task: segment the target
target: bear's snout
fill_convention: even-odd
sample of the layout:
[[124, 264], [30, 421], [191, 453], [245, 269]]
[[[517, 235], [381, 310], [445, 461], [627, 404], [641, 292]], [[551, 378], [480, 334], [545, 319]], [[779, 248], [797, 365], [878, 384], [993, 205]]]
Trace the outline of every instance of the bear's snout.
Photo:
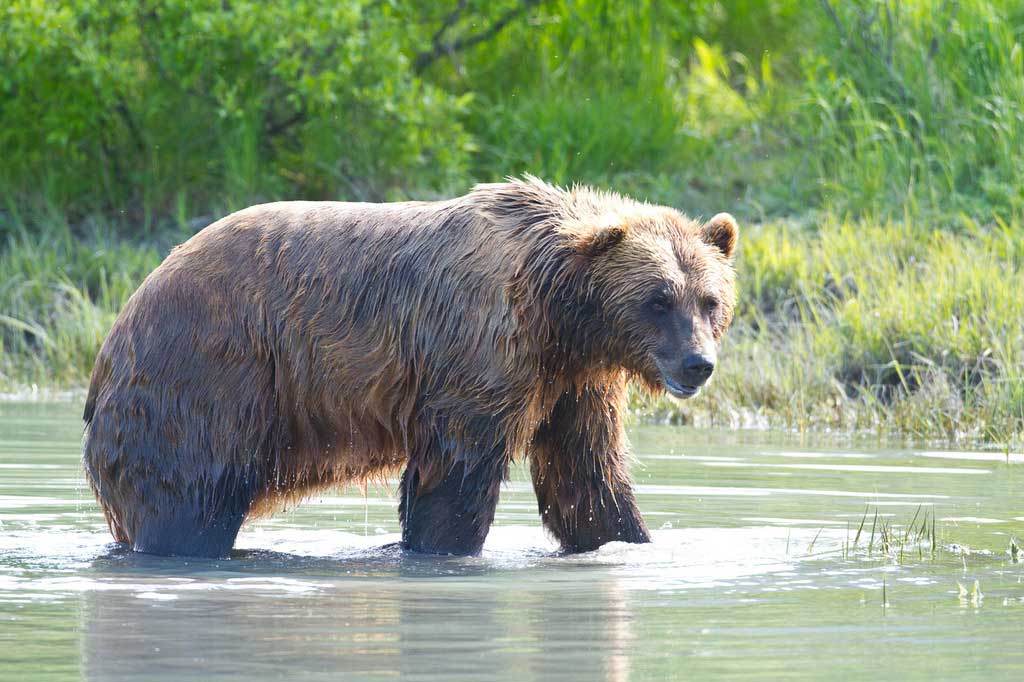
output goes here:
[[698, 385], [702, 384], [710, 377], [714, 370], [714, 359], [703, 355], [691, 355], [684, 360], [682, 370], [682, 377], [688, 385]]
[[693, 353], [684, 357], [680, 363], [677, 371], [671, 373], [663, 372], [663, 382], [669, 393], [678, 398], [690, 398], [696, 395], [713, 373], [715, 365], [715, 357], [702, 353]]

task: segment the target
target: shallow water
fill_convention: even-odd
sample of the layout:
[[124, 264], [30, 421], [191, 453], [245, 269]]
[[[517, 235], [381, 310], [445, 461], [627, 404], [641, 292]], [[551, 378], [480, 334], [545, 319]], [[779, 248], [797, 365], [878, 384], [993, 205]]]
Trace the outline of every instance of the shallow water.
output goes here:
[[[560, 557], [540, 529], [528, 479], [521, 469], [507, 486], [482, 557], [466, 559], [407, 556], [383, 546], [398, 539], [396, 504], [391, 490], [346, 490], [244, 529], [231, 560], [185, 561], [127, 554], [114, 547], [79, 469], [80, 407], [76, 404], [44, 405], [0, 403], [0, 679], [177, 680], [190, 675], [200, 679], [626, 680], [719, 679], [1024, 679], [1024, 566], [1009, 555], [1011, 537], [1024, 538], [1024, 456], [1003, 453], [931, 451], [856, 442], [802, 441], [793, 435], [645, 427], [632, 430], [640, 505], [655, 537], [650, 546], [611, 544], [592, 554]], [[907, 542], [881, 549], [880, 524], [892, 524], [901, 540], [916, 514], [915, 531]], [[930, 547], [932, 517], [938, 548]]]

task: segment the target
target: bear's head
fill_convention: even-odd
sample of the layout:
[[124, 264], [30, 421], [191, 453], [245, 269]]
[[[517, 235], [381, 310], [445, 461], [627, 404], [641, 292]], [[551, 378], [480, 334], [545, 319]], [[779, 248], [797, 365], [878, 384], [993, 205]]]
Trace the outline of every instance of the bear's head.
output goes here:
[[738, 231], [734, 217], [722, 212], [701, 225], [670, 208], [628, 203], [625, 210], [615, 210], [604, 216], [567, 224], [563, 226], [575, 257], [576, 283], [586, 291], [580, 305], [597, 314], [600, 324], [586, 324], [596, 351], [605, 361], [625, 367], [655, 393], [663, 389], [679, 399], [694, 397], [715, 371], [718, 345], [732, 320], [736, 296], [733, 263]]
[[525, 327], [555, 357], [553, 369], [586, 374], [600, 368], [625, 369], [655, 393], [665, 390], [677, 398], [692, 398], [709, 379], [716, 365], [718, 344], [732, 320], [736, 294], [733, 258], [737, 242], [737, 225], [731, 214], [721, 213], [701, 224], [671, 208], [642, 203], [614, 194], [579, 186], [566, 191], [529, 176], [524, 179], [475, 187], [472, 198], [487, 220], [487, 229], [504, 229], [527, 242], [507, 291]]

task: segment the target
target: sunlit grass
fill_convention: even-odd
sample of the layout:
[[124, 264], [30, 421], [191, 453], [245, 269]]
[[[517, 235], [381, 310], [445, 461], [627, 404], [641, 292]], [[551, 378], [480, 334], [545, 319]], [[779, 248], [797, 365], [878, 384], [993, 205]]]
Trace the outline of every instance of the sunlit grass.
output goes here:
[[[877, 554], [900, 565], [907, 559], [915, 555], [918, 560], [924, 560], [926, 553], [934, 560], [938, 547], [935, 512], [919, 506], [909, 523], [900, 524], [893, 520], [879, 515], [877, 507], [871, 515], [867, 509], [852, 540], [848, 539], [843, 548], [843, 556], [848, 558], [860, 552], [866, 552], [866, 556], [871, 557]], [[870, 532], [866, 529], [870, 517]]]
[[715, 424], [739, 423], [752, 416], [771, 424], [795, 428], [869, 429], [951, 441], [977, 439], [1018, 444], [1024, 436], [1024, 277], [1024, 233], [1019, 226], [965, 224], [960, 232], [935, 231], [911, 221], [877, 224], [828, 219], [814, 229], [780, 222], [745, 231], [738, 263], [741, 290], [738, 316], [722, 351], [719, 373], [705, 395], [685, 404], [665, 400], [648, 408], [660, 416], [694, 417]]
[[121, 307], [149, 271], [159, 263], [160, 256], [156, 247], [130, 244], [100, 230], [85, 239], [73, 236], [66, 226], [55, 222], [31, 234], [24, 231], [13, 235], [0, 253], [0, 390], [18, 390], [34, 384], [49, 387], [70, 387], [83, 385], [87, 378], [100, 345]]
[[[0, 323], [0, 387], [82, 384], [98, 345], [125, 299], [178, 236], [161, 229], [268, 198], [425, 198], [525, 170], [558, 182], [591, 182], [705, 217], [726, 209], [742, 221], [739, 311], [713, 385], [696, 401], [639, 406], [641, 414], [716, 423], [891, 432], [950, 441], [981, 440], [1010, 447], [1024, 440], [1024, 295], [1024, 183], [1024, 8], [1010, 0], [726, 3], [589, 4], [567, 1], [543, 3], [486, 42], [409, 75], [407, 54], [437, 28], [413, 6], [391, 3], [364, 28], [388, 39], [367, 42], [370, 60], [398, 90], [319, 86], [300, 78], [300, 128], [274, 137], [253, 116], [288, 117], [265, 106], [263, 38], [284, 54], [295, 48], [273, 32], [257, 35], [240, 62], [230, 32], [211, 42], [195, 73], [207, 74], [210, 64], [228, 64], [254, 86], [210, 114], [211, 102], [184, 95], [170, 78], [139, 78], [133, 22], [60, 23], [60, 50], [16, 63], [19, 83], [75, 100], [80, 107], [49, 106], [39, 119], [32, 97], [17, 98], [5, 131], [8, 153], [0, 163]], [[103, 74], [129, 76], [124, 103], [138, 135], [102, 100], [65, 88], [64, 45], [79, 44], [78, 31], [108, 31], [123, 39]], [[34, 4], [12, 35], [16, 44], [36, 45], [50, 13], [72, 16], [65, 9]], [[52, 153], [66, 131], [104, 131], [74, 155]], [[166, 18], [169, 45], [190, 35], [187, 13]], [[89, 210], [127, 211], [124, 217], [88, 226]], [[74, 51], [86, 70], [105, 64], [90, 51]], [[340, 68], [327, 49], [320, 67], [325, 79]], [[330, 43], [336, 31], [315, 35]]]
[[[738, 258], [740, 302], [734, 328], [728, 333], [715, 379], [702, 396], [688, 402], [636, 403], [638, 417], [689, 420], [728, 426], [750, 423], [800, 429], [868, 430], [951, 441], [988, 441], [1009, 447], [1024, 440], [1024, 229], [1019, 225], [977, 225], [966, 221], [960, 230], [935, 232], [912, 221], [878, 224], [827, 219], [816, 226], [782, 221], [745, 229]], [[37, 234], [18, 233], [0, 253], [0, 339], [0, 383], [6, 391], [32, 384], [63, 387], [84, 385], [101, 341], [122, 305], [174, 240], [158, 245], [131, 245], [100, 229], [85, 238], [73, 237], [66, 227], [56, 223]]]
[[[845, 540], [840, 547], [815, 554], [815, 545], [823, 529], [819, 530], [806, 550], [806, 556], [841, 556], [844, 561], [855, 560], [879, 560], [896, 565], [900, 565], [913, 561], [935, 560], [942, 549], [934, 509], [919, 505], [911, 518], [901, 521], [890, 514], [881, 513], [878, 508], [866, 508], [856, 526], [847, 525]], [[949, 547], [960, 547], [954, 544]]]

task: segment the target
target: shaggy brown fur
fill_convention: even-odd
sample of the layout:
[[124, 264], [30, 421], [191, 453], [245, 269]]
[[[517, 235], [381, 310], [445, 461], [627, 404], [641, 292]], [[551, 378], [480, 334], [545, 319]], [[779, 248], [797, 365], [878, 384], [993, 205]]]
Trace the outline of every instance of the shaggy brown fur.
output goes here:
[[651, 390], [691, 396], [710, 373], [707, 360], [694, 371], [692, 358], [713, 358], [715, 345], [730, 322], [734, 297], [731, 259], [736, 237], [735, 223], [724, 213], [702, 227], [675, 211], [584, 188], [566, 191], [531, 178], [475, 187], [469, 195], [446, 201], [384, 204], [285, 202], [251, 207], [218, 221], [173, 251], [129, 300], [98, 355], [86, 404], [85, 467], [115, 538], [137, 550], [162, 554], [221, 556], [230, 550], [243, 519], [271, 511], [322, 489], [385, 475], [403, 466], [400, 512], [405, 547], [423, 552], [478, 553], [494, 515], [500, 485], [514, 456], [529, 456], [544, 524], [567, 550], [589, 550], [611, 540], [648, 541], [630, 486], [627, 444], [622, 425], [627, 380], [634, 378]]

